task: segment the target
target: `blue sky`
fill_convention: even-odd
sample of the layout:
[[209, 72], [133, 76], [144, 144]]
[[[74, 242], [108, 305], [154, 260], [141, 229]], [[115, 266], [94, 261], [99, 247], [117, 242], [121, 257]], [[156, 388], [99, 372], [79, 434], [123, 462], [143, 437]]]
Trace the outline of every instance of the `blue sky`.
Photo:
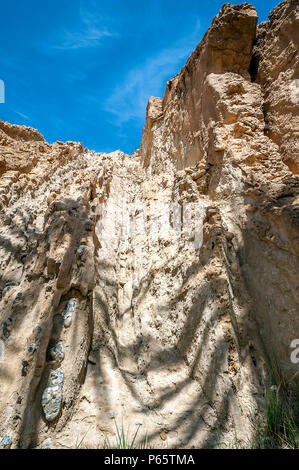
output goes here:
[[[5, 84], [5, 104], [0, 103], [0, 119], [37, 128], [49, 142], [71, 140], [83, 142], [84, 146], [97, 151], [109, 152], [119, 148], [128, 154], [139, 148], [148, 96], [163, 96], [167, 80], [179, 72], [188, 57], [200, 40], [224, 2], [216, 0], [113, 0], [107, 1], [97, 0], [16, 0], [12, 1], [0, 0], [1, 12], [0, 47], [0, 78]], [[260, 21], [266, 20], [269, 12], [278, 2], [273, 0], [254, 0]]]

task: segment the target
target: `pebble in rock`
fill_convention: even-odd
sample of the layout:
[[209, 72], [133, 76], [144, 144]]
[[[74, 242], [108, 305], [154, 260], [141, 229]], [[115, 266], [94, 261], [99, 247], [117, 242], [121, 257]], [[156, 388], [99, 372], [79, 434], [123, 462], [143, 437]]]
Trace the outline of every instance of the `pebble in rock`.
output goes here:
[[39, 340], [36, 342], [31, 343], [31, 344], [28, 348], [28, 352], [31, 354], [33, 354], [38, 348], [40, 344], [40, 340]]
[[52, 442], [50, 438], [47, 438], [45, 442], [45, 444], [43, 448], [44, 449], [52, 449]]
[[50, 349], [50, 354], [52, 361], [56, 362], [57, 363], [61, 363], [63, 360], [65, 355], [64, 354], [64, 350], [62, 342], [60, 342]]
[[0, 442], [0, 449], [10, 449], [12, 443], [12, 439], [10, 435], [8, 434], [6, 434], [2, 439]]
[[86, 246], [84, 245], [80, 245], [77, 251], [77, 253], [80, 257], [81, 256], [85, 253], [86, 249]]
[[3, 298], [6, 294], [7, 293], [15, 286], [9, 285], [5, 287], [2, 294]]
[[65, 327], [69, 327], [71, 325], [72, 321], [72, 315], [75, 310], [76, 304], [76, 300], [73, 298], [67, 302], [67, 303], [64, 308], [63, 315], [64, 321], [64, 325]]
[[12, 327], [13, 321], [11, 317], [8, 317], [6, 321], [3, 323], [3, 327], [2, 328], [3, 334], [6, 339], [9, 338]]
[[93, 226], [93, 222], [91, 220], [87, 220], [89, 221], [86, 221], [84, 225], [85, 225], [85, 229], [88, 231], [91, 231]]
[[43, 393], [42, 398], [42, 406], [43, 410], [46, 420], [50, 422], [55, 420], [58, 416], [60, 412], [62, 404], [62, 393], [64, 376], [63, 371], [61, 368], [51, 372], [50, 375], [47, 386]]

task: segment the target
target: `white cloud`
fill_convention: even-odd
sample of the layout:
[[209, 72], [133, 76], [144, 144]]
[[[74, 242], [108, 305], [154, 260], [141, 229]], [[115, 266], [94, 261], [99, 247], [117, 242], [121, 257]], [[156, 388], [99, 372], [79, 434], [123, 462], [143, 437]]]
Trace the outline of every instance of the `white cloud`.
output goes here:
[[80, 23], [75, 31], [65, 28], [60, 31], [57, 35], [59, 40], [52, 46], [52, 49], [61, 50], [73, 50], [94, 47], [99, 46], [103, 38], [108, 37], [116, 36], [118, 35], [108, 30], [108, 27], [104, 25], [104, 20], [94, 12], [89, 11], [81, 5], [79, 13], [80, 13]]
[[22, 118], [26, 120], [29, 120], [30, 119], [29, 116], [21, 112], [14, 110], [15, 113]]
[[198, 42], [199, 22], [197, 19], [195, 27], [191, 34], [179, 40], [170, 48], [165, 49], [161, 51], [156, 55], [148, 59], [143, 63], [130, 71], [122, 82], [118, 84], [112, 95], [108, 98], [105, 104], [105, 110], [116, 116], [116, 123], [120, 125], [131, 120], [144, 120], [146, 106], [149, 96], [159, 96], [165, 90], [166, 81], [179, 72], [178, 68], [181, 63], [186, 60]]
[[53, 46], [53, 48], [63, 50], [70, 50], [79, 49], [98, 46], [100, 43], [102, 38], [114, 35], [108, 31], [104, 29], [101, 30], [93, 27], [88, 28], [88, 29], [76, 32], [66, 31], [62, 32], [61, 38], [59, 44]]
[[0, 103], [5, 103], [5, 86], [4, 81], [0, 79]]

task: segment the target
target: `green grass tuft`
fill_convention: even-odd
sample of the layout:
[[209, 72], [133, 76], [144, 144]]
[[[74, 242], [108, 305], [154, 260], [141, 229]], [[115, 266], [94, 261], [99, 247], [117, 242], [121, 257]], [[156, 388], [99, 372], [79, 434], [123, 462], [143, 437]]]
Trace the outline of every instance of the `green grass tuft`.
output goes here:
[[111, 444], [107, 435], [105, 437], [105, 441], [104, 448], [109, 449], [149, 449], [151, 448], [148, 441], [148, 437], [147, 432], [144, 437], [138, 446], [136, 445], [136, 441], [141, 425], [141, 424], [138, 425], [136, 430], [134, 434], [130, 437], [129, 427], [126, 433], [124, 429], [123, 422], [120, 429], [115, 420], [116, 434], [116, 442]]

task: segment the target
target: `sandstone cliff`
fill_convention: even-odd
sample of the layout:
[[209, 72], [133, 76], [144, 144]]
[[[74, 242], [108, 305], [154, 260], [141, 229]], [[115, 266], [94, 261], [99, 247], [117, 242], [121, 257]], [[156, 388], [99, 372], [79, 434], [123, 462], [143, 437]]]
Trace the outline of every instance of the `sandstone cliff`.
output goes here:
[[35, 129], [0, 122], [0, 320], [2, 337], [0, 341], [0, 447], [22, 448], [35, 447], [76, 448], [83, 442], [86, 447], [100, 447], [115, 437], [115, 421], [134, 431], [140, 424], [139, 445], [146, 434], [153, 447], [214, 447], [220, 433], [222, 446], [229, 446], [236, 436], [241, 446], [249, 446], [258, 421], [264, 422], [266, 390], [279, 370], [283, 380], [295, 385], [299, 365], [290, 361], [291, 342], [299, 336], [299, 203], [298, 110], [298, 1], [284, 1], [270, 13], [269, 21], [258, 25], [254, 6], [225, 4], [180, 73], [168, 82], [163, 99], [150, 97], [140, 150], [130, 157], [120, 151], [100, 155], [72, 142], [48, 144]]

